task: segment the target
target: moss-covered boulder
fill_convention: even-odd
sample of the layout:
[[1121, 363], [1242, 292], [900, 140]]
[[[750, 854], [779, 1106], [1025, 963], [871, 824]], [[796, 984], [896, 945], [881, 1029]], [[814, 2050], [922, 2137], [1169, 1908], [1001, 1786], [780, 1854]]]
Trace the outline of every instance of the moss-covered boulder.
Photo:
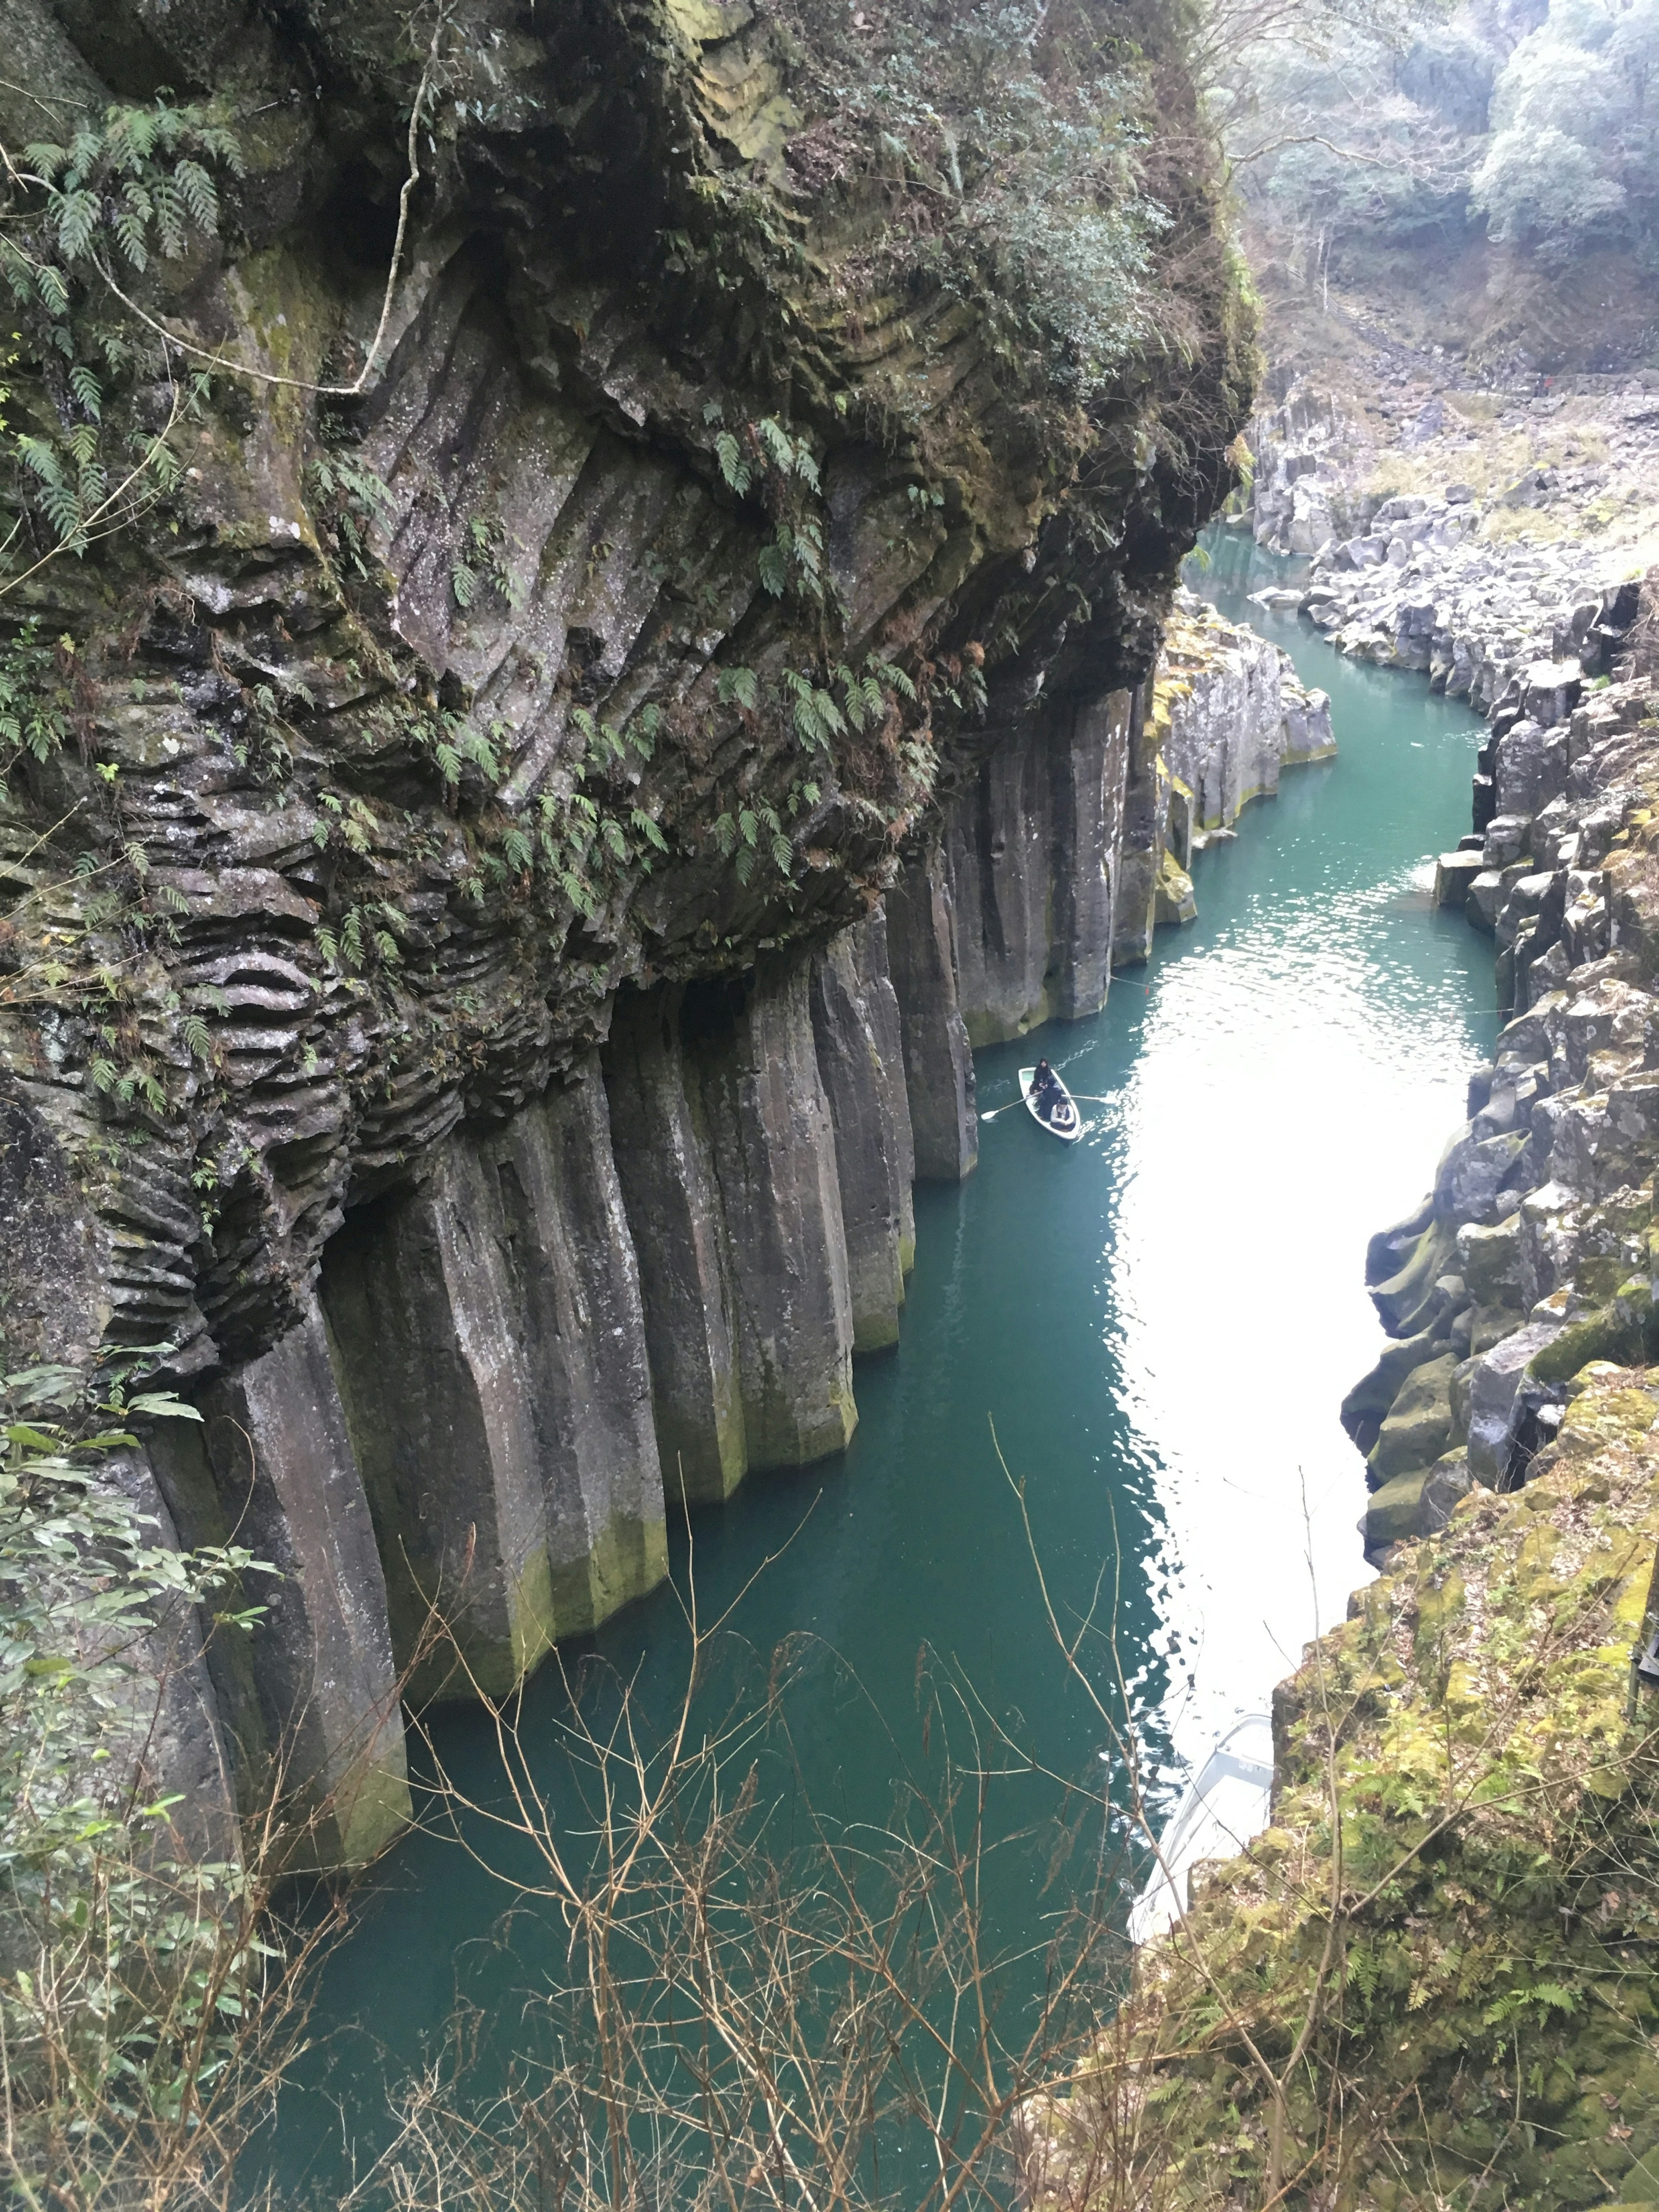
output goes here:
[[1425, 1471], [1447, 1447], [1452, 1431], [1451, 1389], [1454, 1373], [1460, 1362], [1455, 1352], [1447, 1352], [1414, 1369], [1393, 1401], [1367, 1462], [1368, 1478], [1377, 1489], [1408, 1473]]

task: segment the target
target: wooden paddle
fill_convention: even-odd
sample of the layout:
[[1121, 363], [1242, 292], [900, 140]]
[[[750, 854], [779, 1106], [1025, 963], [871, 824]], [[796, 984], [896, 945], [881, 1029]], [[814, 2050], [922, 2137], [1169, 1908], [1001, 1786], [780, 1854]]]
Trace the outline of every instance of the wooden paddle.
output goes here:
[[[987, 1122], [1026, 1102], [1023, 1097], [998, 1108], [983, 1113], [979, 1117], [982, 1122]], [[1085, 1103], [1114, 1103], [1110, 1097], [1106, 1095], [1068, 1093], [1074, 1101], [1079, 1100]]]

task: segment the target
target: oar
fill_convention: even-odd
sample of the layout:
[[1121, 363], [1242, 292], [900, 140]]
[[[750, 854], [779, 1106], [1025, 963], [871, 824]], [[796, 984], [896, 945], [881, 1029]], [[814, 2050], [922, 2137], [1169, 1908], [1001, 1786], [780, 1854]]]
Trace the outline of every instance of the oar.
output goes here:
[[[1023, 1097], [1002, 1106], [981, 1114], [979, 1118], [986, 1123], [1016, 1107], [1026, 1103]], [[1114, 1103], [1110, 1097], [1103, 1095], [1069, 1093], [1073, 1098], [1085, 1103]]]

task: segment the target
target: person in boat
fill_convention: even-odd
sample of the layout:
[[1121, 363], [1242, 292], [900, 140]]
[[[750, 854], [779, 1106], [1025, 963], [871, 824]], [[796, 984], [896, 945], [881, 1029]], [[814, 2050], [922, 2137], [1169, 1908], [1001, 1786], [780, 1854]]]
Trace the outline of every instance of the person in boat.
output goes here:
[[1046, 1118], [1052, 1118], [1056, 1109], [1064, 1103], [1065, 1096], [1058, 1079], [1045, 1058], [1039, 1060], [1033, 1076], [1032, 1097], [1039, 1113]]

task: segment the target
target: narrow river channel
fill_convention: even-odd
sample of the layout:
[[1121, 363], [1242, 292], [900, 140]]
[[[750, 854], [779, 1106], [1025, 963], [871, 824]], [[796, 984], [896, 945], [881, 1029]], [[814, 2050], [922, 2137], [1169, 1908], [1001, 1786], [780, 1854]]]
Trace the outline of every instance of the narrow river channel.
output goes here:
[[[732, 1630], [761, 1660], [785, 1637], [810, 1638], [790, 1712], [814, 1795], [837, 1814], [880, 1817], [901, 1747], [915, 1736], [919, 1656], [969, 1682], [986, 1708], [1058, 1773], [1098, 1776], [1102, 1725], [1065, 1681], [989, 1424], [1028, 1492], [1037, 1547], [1061, 1603], [1086, 1606], [1103, 1568], [1136, 1718], [1165, 1781], [1236, 1711], [1256, 1708], [1366, 1574], [1354, 1528], [1364, 1498], [1362, 1466], [1338, 1426], [1337, 1405], [1381, 1342], [1360, 1277], [1366, 1237], [1418, 1200], [1495, 1029], [1490, 945], [1428, 905], [1426, 861], [1466, 827], [1475, 717], [1427, 694], [1424, 680], [1346, 664], [1302, 624], [1263, 620], [1244, 600], [1271, 566], [1233, 538], [1198, 585], [1231, 616], [1255, 620], [1291, 649], [1304, 679], [1332, 693], [1339, 758], [1286, 773], [1279, 798], [1247, 811], [1237, 836], [1199, 857], [1196, 925], [1161, 933], [1152, 967], [1120, 975], [1100, 1018], [1045, 1030], [1041, 1042], [1077, 1092], [1099, 1094], [1085, 1142], [1066, 1152], [1015, 1112], [982, 1127], [980, 1170], [963, 1188], [918, 1192], [918, 1257], [897, 1352], [858, 1370], [860, 1429], [845, 1459], [791, 1478], [761, 1476], [692, 1528], [697, 1601], [707, 1616], [744, 1590]], [[418, 2063], [459, 1994], [507, 2017], [523, 1970], [520, 1947], [492, 1940], [506, 1893], [449, 1840], [415, 1835], [378, 1870], [323, 1985], [318, 2052], [287, 2102], [280, 2160], [290, 2183], [338, 2166], [343, 2137], [374, 2105], [382, 2069]], [[597, 1642], [653, 1711], [672, 1711], [686, 1646], [678, 1601], [665, 1589], [612, 1623]], [[440, 1723], [441, 1751], [462, 1781], [488, 1796], [495, 1750], [465, 1711]], [[998, 1873], [997, 1914], [1036, 1918], [1042, 1866], [1016, 1851]], [[1025, 1042], [978, 1055], [981, 1109], [1010, 1099]], [[563, 1693], [550, 1670], [525, 1695], [524, 1740], [553, 1730]], [[1008, 1784], [1007, 1826], [1034, 1816]], [[693, 1554], [682, 1529], [674, 1563], [683, 1583]]]

